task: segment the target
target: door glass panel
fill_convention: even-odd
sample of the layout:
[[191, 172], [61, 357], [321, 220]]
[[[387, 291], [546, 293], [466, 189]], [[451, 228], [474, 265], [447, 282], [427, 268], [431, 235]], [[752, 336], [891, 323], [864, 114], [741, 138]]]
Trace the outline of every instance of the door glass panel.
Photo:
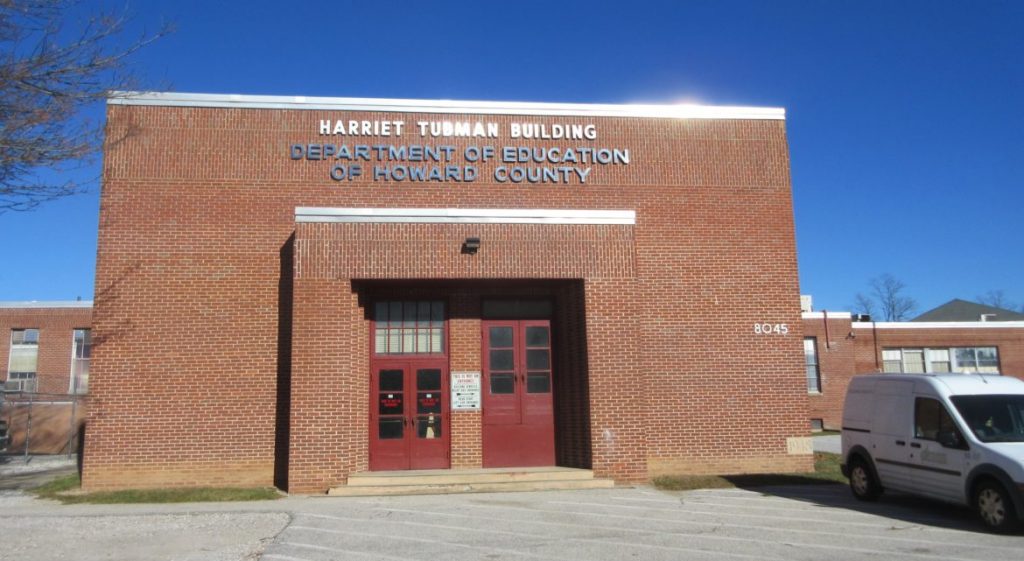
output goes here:
[[399, 392], [403, 391], [403, 370], [397, 369], [399, 370], [381, 370], [379, 378], [379, 390], [383, 392]]
[[490, 368], [493, 370], [513, 370], [514, 366], [513, 357], [513, 350], [490, 350]]
[[510, 394], [514, 393], [514, 376], [512, 373], [498, 374], [491, 373], [490, 378], [490, 389], [492, 394]]
[[493, 348], [507, 348], [513, 346], [513, 329], [510, 327], [489, 327], [490, 345]]
[[438, 369], [421, 369], [417, 371], [417, 390], [440, 390], [441, 386], [441, 371]]
[[421, 439], [436, 439], [442, 437], [442, 424], [440, 415], [429, 415], [431, 416], [418, 417], [416, 422], [417, 432], [417, 437]]
[[381, 393], [379, 396], [379, 415], [399, 415], [403, 414], [403, 393]]
[[527, 349], [527, 368], [533, 370], [533, 369], [542, 370], [549, 368], [549, 350], [545, 349]]
[[539, 373], [529, 373], [527, 376], [527, 393], [550, 393], [550, 373], [546, 372], [541, 372]]
[[399, 439], [403, 438], [403, 433], [404, 419], [379, 419], [379, 429], [378, 438], [383, 440], [386, 439]]
[[419, 392], [417, 395], [417, 414], [437, 413], [441, 413], [441, 398], [440, 393], [436, 392]]
[[526, 347], [545, 347], [549, 346], [549, 331], [547, 327], [534, 327], [525, 327], [526, 343]]

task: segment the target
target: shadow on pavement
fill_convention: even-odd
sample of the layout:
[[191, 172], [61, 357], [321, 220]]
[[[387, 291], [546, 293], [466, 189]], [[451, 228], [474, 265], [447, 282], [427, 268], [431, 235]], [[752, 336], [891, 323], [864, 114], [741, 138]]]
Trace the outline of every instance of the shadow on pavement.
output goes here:
[[887, 491], [875, 502], [856, 501], [846, 485], [796, 476], [783, 476], [795, 480], [788, 484], [780, 481], [778, 485], [763, 486], [745, 476], [727, 478], [739, 488], [765, 495], [795, 500], [822, 507], [840, 509], [869, 514], [915, 525], [988, 534], [987, 530], [969, 508]]

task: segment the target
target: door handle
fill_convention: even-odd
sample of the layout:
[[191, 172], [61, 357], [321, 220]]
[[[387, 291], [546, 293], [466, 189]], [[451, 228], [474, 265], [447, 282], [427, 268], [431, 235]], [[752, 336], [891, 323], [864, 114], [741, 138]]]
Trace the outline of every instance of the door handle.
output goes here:
[[916, 448], [921, 448], [921, 444], [917, 442], [912, 442], [910, 445], [911, 447]]
[[906, 444], [906, 442], [902, 440], [896, 440], [895, 443], [896, 444], [900, 446], [905, 446]]

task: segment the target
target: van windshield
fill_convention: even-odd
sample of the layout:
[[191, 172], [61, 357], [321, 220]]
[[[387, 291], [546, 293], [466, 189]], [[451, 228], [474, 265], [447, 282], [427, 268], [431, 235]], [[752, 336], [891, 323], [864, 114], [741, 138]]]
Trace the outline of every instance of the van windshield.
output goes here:
[[1024, 395], [973, 395], [971, 396], [952, 396], [951, 400], [973, 433], [983, 442], [1024, 442]]

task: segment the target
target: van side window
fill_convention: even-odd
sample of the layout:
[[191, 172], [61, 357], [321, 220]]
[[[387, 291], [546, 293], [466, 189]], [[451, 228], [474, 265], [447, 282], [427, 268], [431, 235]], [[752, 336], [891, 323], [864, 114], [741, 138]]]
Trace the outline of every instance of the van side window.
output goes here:
[[953, 420], [942, 404], [938, 400], [918, 397], [915, 402], [915, 438], [938, 441], [939, 432], [952, 432], [959, 433]]

